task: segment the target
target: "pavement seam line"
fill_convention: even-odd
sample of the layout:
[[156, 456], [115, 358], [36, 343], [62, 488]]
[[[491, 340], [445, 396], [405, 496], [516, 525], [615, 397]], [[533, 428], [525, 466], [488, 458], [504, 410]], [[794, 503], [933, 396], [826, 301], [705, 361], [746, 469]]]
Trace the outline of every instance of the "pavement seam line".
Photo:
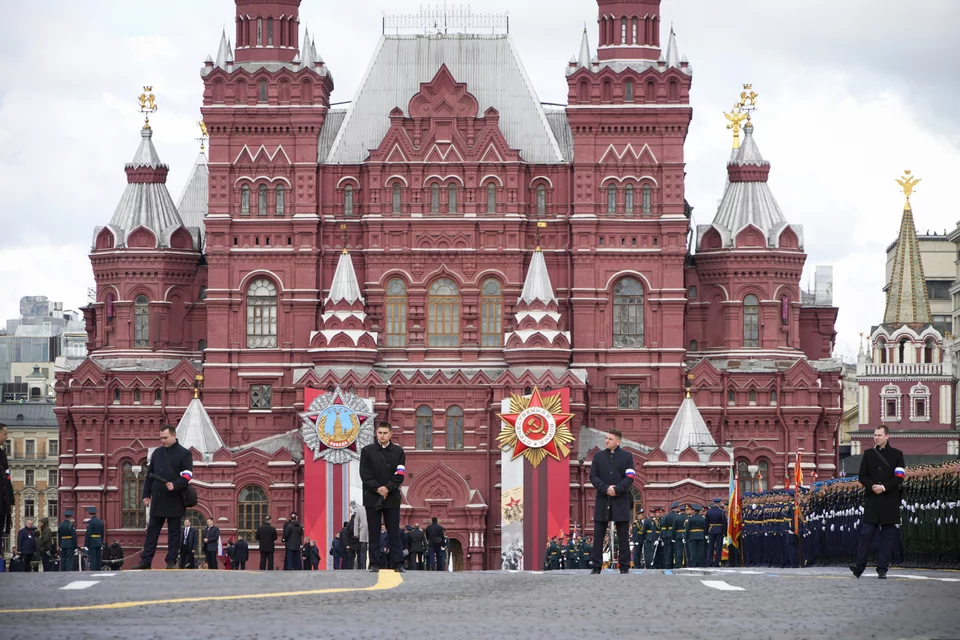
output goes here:
[[186, 604], [202, 602], [293, 597], [338, 593], [386, 590], [396, 588], [403, 582], [403, 578], [395, 572], [391, 571], [379, 572], [377, 584], [369, 587], [351, 588], [336, 588], [283, 592], [180, 598], [146, 601], [138, 601], [64, 607], [35, 608], [23, 609], [0, 609], [0, 614], [17, 613], [48, 613], [105, 610], [113, 610], [165, 604]]

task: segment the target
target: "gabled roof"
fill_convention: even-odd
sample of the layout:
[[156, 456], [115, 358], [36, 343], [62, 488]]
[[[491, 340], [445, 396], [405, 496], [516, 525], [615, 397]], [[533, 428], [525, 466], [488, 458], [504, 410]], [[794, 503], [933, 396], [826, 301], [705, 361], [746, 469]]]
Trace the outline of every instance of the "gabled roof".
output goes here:
[[682, 403], [660, 446], [661, 450], [666, 454], [668, 462], [677, 462], [683, 452], [690, 447], [697, 449], [699, 453], [701, 461], [706, 461], [718, 446], [704, 421], [692, 398], [686, 397]]
[[198, 155], [179, 200], [177, 208], [183, 222], [188, 227], [194, 227], [200, 230], [201, 238], [205, 236], [205, 218], [208, 212], [208, 182], [209, 172], [206, 155], [201, 151]]
[[203, 455], [205, 460], [211, 458], [215, 452], [223, 448], [224, 444], [216, 428], [199, 399], [194, 398], [188, 406], [177, 427], [177, 437], [180, 444], [187, 449], [194, 448]]
[[480, 113], [493, 106], [499, 113], [499, 126], [511, 148], [517, 149], [526, 162], [553, 164], [565, 162], [563, 155], [534, 90], [508, 35], [449, 34], [445, 35], [383, 35], [328, 155], [319, 157], [319, 163], [348, 164], [364, 162], [370, 150], [378, 147], [390, 126], [389, 113], [396, 107], [406, 111], [411, 98], [420, 91], [421, 84], [430, 82], [444, 63], [458, 83], [466, 83], [468, 91], [478, 100]]

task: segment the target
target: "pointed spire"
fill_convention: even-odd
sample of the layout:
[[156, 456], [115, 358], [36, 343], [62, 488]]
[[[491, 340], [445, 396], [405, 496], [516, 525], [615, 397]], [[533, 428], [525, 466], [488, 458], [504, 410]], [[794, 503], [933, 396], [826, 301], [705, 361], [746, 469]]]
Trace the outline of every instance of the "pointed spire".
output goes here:
[[669, 40], [666, 57], [666, 62], [668, 67], [680, 67], [680, 58], [677, 45], [675, 32], [672, 25], [671, 26]]
[[213, 454], [223, 448], [224, 444], [214, 424], [199, 399], [194, 398], [188, 406], [176, 429], [179, 443], [187, 449], [194, 448], [201, 454], [206, 462], [212, 459]]
[[660, 448], [670, 462], [677, 462], [682, 452], [691, 446], [698, 450], [702, 460], [710, 459], [709, 457], [718, 446], [701, 415], [693, 399], [688, 395], [683, 401], [676, 415], [661, 444]]
[[363, 300], [351, 257], [348, 251], [344, 249], [340, 256], [328, 297], [325, 302], [325, 306], [343, 301], [351, 305], [358, 301], [362, 304]]
[[229, 44], [226, 36], [225, 29], [223, 29], [221, 38], [215, 63], [216, 67], [225, 68], [229, 55]]
[[909, 169], [901, 180], [897, 180], [906, 196], [891, 276], [888, 288], [884, 320], [884, 324], [930, 324], [932, 318], [915, 225], [910, 199], [913, 189], [920, 180], [913, 178]]
[[585, 26], [583, 31], [581, 43], [577, 62], [579, 67], [589, 67], [591, 62], [591, 57], [589, 41], [587, 28]]
[[155, 147], [152, 142], [152, 136], [153, 132], [151, 128], [143, 128], [141, 131], [142, 140], [133, 158], [127, 167], [132, 168], [136, 168], [147, 167], [155, 169], [167, 166], [162, 164]]
[[521, 295], [520, 300], [529, 304], [538, 301], [548, 303], [557, 301], [542, 252], [538, 247], [532, 257]]
[[310, 39], [309, 28], [305, 25], [305, 30], [302, 47], [300, 53], [301, 61], [305, 64], [309, 63], [313, 59], [310, 53], [311, 40]]
[[234, 61], [234, 54], [231, 41], [228, 37], [227, 44], [227, 56], [226, 60], [227, 64], [232, 64]]

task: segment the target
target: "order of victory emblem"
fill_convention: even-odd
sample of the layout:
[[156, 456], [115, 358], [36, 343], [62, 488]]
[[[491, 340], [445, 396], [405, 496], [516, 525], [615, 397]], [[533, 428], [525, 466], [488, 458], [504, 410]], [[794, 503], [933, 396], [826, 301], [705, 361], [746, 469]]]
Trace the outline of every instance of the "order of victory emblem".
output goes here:
[[512, 394], [510, 401], [510, 413], [497, 415], [504, 423], [497, 439], [499, 446], [513, 449], [513, 458], [524, 455], [535, 469], [548, 454], [557, 460], [570, 454], [569, 445], [574, 439], [568, 425], [574, 414], [562, 412], [562, 401], [559, 393], [543, 396], [536, 386], [529, 397]]
[[301, 434], [308, 448], [313, 451], [315, 460], [322, 459], [335, 464], [340, 464], [359, 459], [359, 449], [374, 441], [373, 420], [376, 414], [369, 410], [366, 402], [354, 394], [343, 392], [338, 385], [334, 391], [321, 394], [314, 398], [305, 412], [300, 414], [301, 422]]

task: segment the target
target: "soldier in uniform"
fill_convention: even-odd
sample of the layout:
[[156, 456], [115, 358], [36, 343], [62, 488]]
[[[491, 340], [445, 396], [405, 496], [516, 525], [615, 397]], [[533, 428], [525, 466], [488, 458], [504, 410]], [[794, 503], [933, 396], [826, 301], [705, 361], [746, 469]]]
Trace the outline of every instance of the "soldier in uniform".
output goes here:
[[579, 565], [578, 550], [578, 543], [572, 535], [568, 540], [565, 549], [565, 565], [566, 569], [577, 569]]
[[663, 550], [662, 555], [663, 559], [662, 563], [664, 569], [671, 569], [674, 565], [674, 527], [676, 516], [676, 511], [679, 505], [679, 502], [673, 502], [670, 506], [669, 510], [663, 517], [660, 522], [661, 530], [661, 538]]
[[551, 537], [546, 548], [546, 569], [551, 570], [560, 570], [560, 550], [555, 537]]
[[65, 520], [58, 526], [58, 535], [61, 558], [60, 570], [65, 572], [76, 570], [76, 552], [77, 548], [76, 531], [72, 510], [67, 510], [64, 512]]
[[659, 514], [663, 509], [658, 508], [654, 509], [654, 514], [643, 521], [642, 530], [644, 568], [648, 569], [657, 568], [657, 564], [663, 555], [659, 552], [661, 530]]
[[708, 546], [707, 555], [708, 565], [712, 567], [719, 567], [721, 562], [723, 543], [723, 539], [726, 533], [726, 518], [723, 511], [720, 506], [721, 498], [715, 498], [712, 505], [706, 512], [705, 519], [708, 531]]
[[690, 514], [685, 522], [685, 539], [687, 547], [687, 566], [696, 567], [703, 567], [705, 563], [705, 540], [706, 522], [704, 518], [701, 514], [702, 506], [698, 504], [694, 504], [690, 506], [691, 516]]
[[592, 553], [592, 546], [587, 538], [583, 537], [580, 542], [579, 563], [579, 569], [589, 569], [590, 568]]
[[104, 532], [104, 523], [96, 515], [97, 511], [96, 507], [92, 506], [87, 508], [90, 517], [87, 523], [84, 541], [84, 547], [88, 550], [89, 564], [90, 571], [100, 571], [102, 554]]
[[673, 564], [674, 568], [682, 568], [685, 564], [685, 548], [684, 544], [685, 540], [685, 524], [687, 517], [686, 511], [689, 510], [689, 505], [679, 505], [677, 513], [675, 517], [673, 529], [674, 535], [674, 555]]
[[630, 554], [628, 541], [629, 537], [631, 490], [635, 476], [634, 462], [632, 454], [620, 448], [622, 433], [612, 428], [605, 436], [605, 448], [595, 454], [590, 469], [590, 480], [596, 491], [596, 498], [594, 514], [593, 574], [600, 574], [602, 564], [602, 542], [606, 533], [608, 522], [615, 521], [619, 555], [619, 566], [621, 573], [629, 573]]
[[632, 553], [632, 566], [635, 568], [641, 568], [641, 560], [644, 548], [644, 521], [639, 514], [633, 522], [631, 526], [631, 542], [633, 546]]

